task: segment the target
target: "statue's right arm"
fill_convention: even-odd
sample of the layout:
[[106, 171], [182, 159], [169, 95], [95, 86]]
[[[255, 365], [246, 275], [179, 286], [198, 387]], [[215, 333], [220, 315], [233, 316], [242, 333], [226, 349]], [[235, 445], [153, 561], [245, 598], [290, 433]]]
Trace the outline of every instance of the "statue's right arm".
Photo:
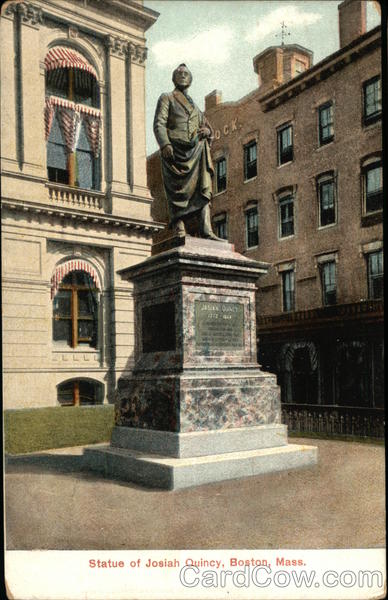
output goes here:
[[166, 146], [171, 144], [171, 143], [168, 137], [167, 128], [167, 124], [169, 112], [169, 105], [170, 103], [169, 94], [162, 94], [159, 99], [157, 105], [155, 113], [154, 122], [154, 133], [161, 150]]

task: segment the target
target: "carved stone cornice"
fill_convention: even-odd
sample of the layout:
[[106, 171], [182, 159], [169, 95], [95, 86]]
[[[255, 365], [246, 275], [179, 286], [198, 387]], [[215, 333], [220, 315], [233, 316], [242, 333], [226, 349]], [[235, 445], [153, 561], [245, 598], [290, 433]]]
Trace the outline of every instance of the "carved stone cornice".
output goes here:
[[17, 11], [20, 17], [21, 23], [32, 26], [40, 26], [43, 22], [43, 13], [41, 8], [31, 3], [23, 2], [17, 4]]
[[5, 8], [2, 16], [9, 19], [13, 19], [14, 17], [17, 13], [17, 3], [13, 2], [13, 3], [8, 4], [6, 8]]
[[104, 40], [106, 46], [110, 55], [116, 56], [122, 58], [126, 56], [128, 42], [124, 39], [117, 37], [118, 36], [107, 35]]
[[129, 57], [130, 61], [136, 64], [143, 65], [146, 61], [148, 49], [145, 46], [137, 45], [129, 41], [127, 48], [127, 53]]
[[120, 58], [128, 57], [130, 61], [136, 64], [144, 65], [147, 57], [147, 47], [137, 44], [116, 36], [107, 35], [104, 41], [110, 55], [116, 56]]
[[33, 202], [28, 202], [21, 200], [3, 198], [1, 202], [1, 207], [5, 218], [5, 211], [20, 212], [25, 215], [39, 219], [43, 217], [48, 218], [66, 220], [71, 223], [78, 221], [84, 225], [101, 227], [106, 230], [107, 228], [120, 229], [122, 231], [135, 232], [148, 235], [151, 235], [161, 230], [165, 227], [165, 223], [144, 221], [133, 218], [128, 218], [106, 214], [97, 213], [90, 211], [80, 210], [73, 208], [61, 207]]

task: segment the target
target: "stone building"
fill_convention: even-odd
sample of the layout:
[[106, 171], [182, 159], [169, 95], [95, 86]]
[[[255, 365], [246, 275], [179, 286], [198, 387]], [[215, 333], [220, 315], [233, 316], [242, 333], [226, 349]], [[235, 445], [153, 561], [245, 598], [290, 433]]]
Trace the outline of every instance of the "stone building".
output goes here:
[[15, 408], [111, 402], [117, 378], [131, 369], [133, 344], [133, 312], [130, 286], [117, 275], [118, 270], [141, 261], [149, 255], [153, 234], [158, 228], [151, 216], [151, 199], [146, 179], [145, 126], [145, 32], [157, 19], [158, 14], [143, 6], [142, 0], [127, 1], [117, 0], [38, 0], [34, 2], [7, 2], [2, 6], [1, 23], [2, 92], [1, 97], [3, 256], [3, 345], [4, 407]]
[[[259, 359], [266, 369], [277, 373], [285, 406], [285, 419], [292, 428], [320, 428], [380, 435], [383, 398], [383, 294], [382, 169], [381, 28], [366, 31], [366, 2], [346, 0], [339, 5], [340, 49], [314, 66], [311, 51], [297, 44], [273, 45], [253, 58], [253, 66], [259, 81], [258, 88], [236, 102], [222, 102], [222, 92], [215, 90], [205, 98], [206, 115], [216, 132], [212, 152], [216, 172], [212, 208], [214, 228], [219, 235], [234, 243], [238, 253], [272, 264], [268, 274], [259, 281], [257, 326]], [[148, 160], [148, 180], [153, 197], [161, 197], [158, 157], [155, 153]], [[164, 219], [163, 203], [158, 201], [153, 208], [155, 218]]]

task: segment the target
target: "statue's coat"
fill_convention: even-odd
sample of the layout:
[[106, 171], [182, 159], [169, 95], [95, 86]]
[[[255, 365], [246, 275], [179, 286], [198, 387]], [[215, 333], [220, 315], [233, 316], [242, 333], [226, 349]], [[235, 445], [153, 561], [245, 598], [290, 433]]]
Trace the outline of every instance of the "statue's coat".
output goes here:
[[198, 138], [198, 128], [204, 125], [211, 129], [203, 114], [190, 98], [176, 88], [172, 93], [162, 94], [158, 101], [154, 121], [154, 133], [161, 149], [167, 145], [171, 144], [174, 152], [174, 161], [168, 161], [161, 156], [163, 180], [169, 209], [170, 223], [182, 218], [191, 213], [199, 210], [209, 202], [212, 194], [212, 182], [213, 168], [208, 140]]

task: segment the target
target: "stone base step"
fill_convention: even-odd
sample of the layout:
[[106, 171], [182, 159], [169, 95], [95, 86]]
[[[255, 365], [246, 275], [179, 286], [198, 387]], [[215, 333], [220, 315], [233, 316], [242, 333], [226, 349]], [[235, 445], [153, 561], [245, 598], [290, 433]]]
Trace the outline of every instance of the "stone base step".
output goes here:
[[311, 466], [316, 464], [318, 459], [318, 452], [316, 447], [290, 444], [285, 446], [187, 458], [178, 458], [168, 457], [109, 446], [96, 448], [86, 448], [84, 452], [84, 468], [99, 472], [106, 477], [139, 483], [148, 486], [172, 490], [186, 488], [214, 482], [258, 475], [266, 473]]
[[197, 431], [184, 433], [116, 426], [113, 429], [111, 440], [111, 447], [161, 455], [166, 457], [183, 458], [255, 450], [287, 445], [287, 425], [274, 423], [273, 424], [217, 430]]

